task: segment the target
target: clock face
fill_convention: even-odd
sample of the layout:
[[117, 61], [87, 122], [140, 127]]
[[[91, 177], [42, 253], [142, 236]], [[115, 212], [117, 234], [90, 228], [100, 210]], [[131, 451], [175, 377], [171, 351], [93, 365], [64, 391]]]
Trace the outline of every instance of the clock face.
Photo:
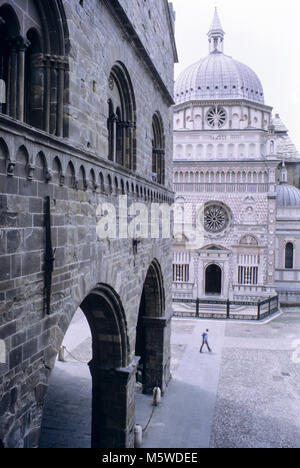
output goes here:
[[212, 108], [208, 111], [206, 119], [208, 124], [213, 128], [217, 129], [223, 127], [225, 124], [227, 115], [225, 110], [221, 107], [217, 106]]

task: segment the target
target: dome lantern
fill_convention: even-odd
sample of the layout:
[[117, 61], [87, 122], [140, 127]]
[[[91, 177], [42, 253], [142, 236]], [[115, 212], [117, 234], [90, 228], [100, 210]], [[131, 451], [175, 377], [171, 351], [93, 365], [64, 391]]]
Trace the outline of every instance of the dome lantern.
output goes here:
[[262, 85], [256, 73], [249, 67], [227, 55], [223, 53], [225, 33], [221, 24], [217, 9], [215, 9], [213, 21], [208, 34], [210, 53], [204, 58], [190, 66], [181, 73], [175, 83], [175, 101], [177, 105], [192, 101], [223, 100], [238, 100], [243, 99], [258, 104], [264, 105], [264, 94]]
[[210, 53], [221, 52], [221, 54], [224, 50], [224, 41], [225, 33], [222, 27], [222, 26], [218, 13], [217, 8], [215, 8], [215, 11], [213, 21], [209, 33], [208, 31], [209, 45], [209, 51]]
[[285, 164], [285, 162], [283, 161], [281, 170], [280, 181], [281, 184], [287, 184], [288, 180], [288, 175], [287, 170]]

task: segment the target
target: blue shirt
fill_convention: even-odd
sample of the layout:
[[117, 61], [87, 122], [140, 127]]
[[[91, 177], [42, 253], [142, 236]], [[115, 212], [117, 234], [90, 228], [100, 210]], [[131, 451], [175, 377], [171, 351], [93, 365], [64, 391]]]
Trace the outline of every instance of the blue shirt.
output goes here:
[[205, 331], [202, 335], [204, 343], [205, 342], [208, 340], [208, 335]]

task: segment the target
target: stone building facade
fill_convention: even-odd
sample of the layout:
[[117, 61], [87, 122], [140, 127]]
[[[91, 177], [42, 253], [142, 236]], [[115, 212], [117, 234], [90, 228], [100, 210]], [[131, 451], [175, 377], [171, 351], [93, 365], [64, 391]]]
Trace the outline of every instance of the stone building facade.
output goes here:
[[[282, 258], [292, 242], [294, 259], [299, 258], [298, 234], [299, 230], [298, 196], [300, 159], [299, 154], [290, 139], [286, 128], [277, 114], [273, 116], [271, 107], [265, 104], [262, 84], [253, 70], [224, 53], [225, 34], [216, 10], [208, 36], [209, 44], [209, 55], [182, 72], [175, 83], [174, 134], [174, 189], [178, 202], [195, 205], [204, 203], [204, 244], [191, 252], [185, 248], [185, 241], [176, 240], [174, 244], [173, 273], [173, 296], [177, 299], [183, 298], [220, 299], [234, 301], [255, 301], [281, 293], [282, 302], [286, 302], [288, 283], [293, 278], [293, 290], [300, 290], [298, 259], [286, 267]], [[289, 197], [291, 191], [296, 197]]]
[[96, 231], [97, 223], [103, 214], [97, 207], [103, 203], [111, 203], [118, 213], [119, 195], [127, 196], [127, 204], [138, 201], [150, 206], [151, 202], [173, 204], [172, 177], [172, 143], [173, 65], [177, 58], [174, 36], [174, 12], [166, 0], [131, 1], [121, 0], [0, 0], [0, 80], [5, 89], [5, 99], [1, 101], [0, 129], [0, 339], [3, 355], [0, 364], [0, 443], [6, 447], [37, 447], [44, 401], [49, 379], [60, 345], [77, 308], [81, 307], [89, 323], [93, 340], [93, 359], [90, 365], [93, 383], [93, 414], [92, 447], [133, 447], [136, 370], [139, 360], [143, 367], [144, 392], [149, 392], [158, 385], [164, 393], [170, 379], [171, 255], [171, 239], [98, 239]]

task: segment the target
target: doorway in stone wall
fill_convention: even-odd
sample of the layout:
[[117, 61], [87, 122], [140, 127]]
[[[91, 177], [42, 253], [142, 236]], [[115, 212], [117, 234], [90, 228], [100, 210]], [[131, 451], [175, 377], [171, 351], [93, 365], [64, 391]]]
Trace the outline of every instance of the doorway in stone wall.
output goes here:
[[222, 272], [221, 268], [217, 265], [216, 264], [212, 264], [207, 267], [205, 273], [205, 289], [206, 295], [221, 295], [222, 291]]

